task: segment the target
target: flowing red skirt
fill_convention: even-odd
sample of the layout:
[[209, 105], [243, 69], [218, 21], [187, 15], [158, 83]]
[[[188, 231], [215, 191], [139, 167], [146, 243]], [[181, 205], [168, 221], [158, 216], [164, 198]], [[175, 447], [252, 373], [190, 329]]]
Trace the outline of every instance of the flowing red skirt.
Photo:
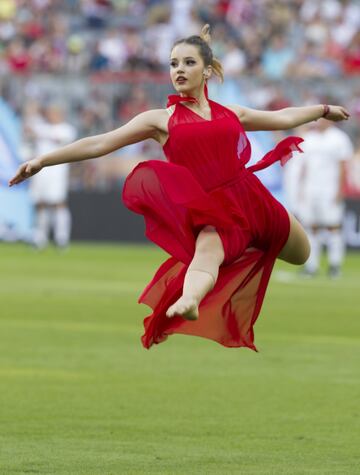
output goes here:
[[[139, 298], [139, 302], [147, 304], [154, 312], [144, 320], [145, 333], [142, 338], [143, 347], [150, 348], [152, 344], [161, 342], [174, 333], [200, 336], [211, 339], [227, 347], [247, 347], [255, 350], [253, 326], [259, 314], [275, 259], [286, 242], [289, 234], [289, 219], [286, 210], [269, 192], [249, 169], [242, 168], [236, 177], [216, 188], [205, 191], [186, 167], [159, 161], [150, 161], [139, 164], [127, 178], [123, 192], [124, 203], [129, 209], [144, 216], [146, 224], [146, 234], [148, 238], [169, 253], [171, 257], [162, 264]], [[170, 319], [165, 316], [166, 311], [181, 295], [184, 278], [187, 268], [193, 257], [197, 235], [205, 225], [213, 225], [217, 230], [224, 246], [225, 260], [219, 271], [218, 280], [214, 288], [200, 303], [198, 321], [186, 321], [178, 316]]]

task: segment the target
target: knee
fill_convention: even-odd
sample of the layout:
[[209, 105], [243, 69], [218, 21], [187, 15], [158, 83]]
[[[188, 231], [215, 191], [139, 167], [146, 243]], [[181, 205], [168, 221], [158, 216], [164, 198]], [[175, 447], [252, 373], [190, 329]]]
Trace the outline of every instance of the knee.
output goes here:
[[216, 262], [220, 265], [224, 259], [224, 251], [222, 243], [220, 237], [216, 231], [211, 232], [207, 231], [206, 234], [202, 232], [201, 238], [197, 240], [195, 257], [198, 259], [207, 261], [211, 262], [212, 261]]
[[222, 246], [207, 245], [206, 243], [206, 245], [202, 245], [200, 246], [196, 249], [196, 253], [194, 257], [198, 260], [204, 261], [205, 262], [212, 262], [216, 263], [220, 265], [224, 259], [224, 252]]
[[304, 265], [308, 259], [310, 255], [310, 243], [307, 237], [304, 232], [301, 239], [294, 242], [288, 243], [283, 249], [279, 255], [279, 258], [291, 264], [296, 265]]
[[304, 265], [307, 261], [310, 255], [310, 253], [302, 253], [295, 258], [292, 263], [295, 265]]

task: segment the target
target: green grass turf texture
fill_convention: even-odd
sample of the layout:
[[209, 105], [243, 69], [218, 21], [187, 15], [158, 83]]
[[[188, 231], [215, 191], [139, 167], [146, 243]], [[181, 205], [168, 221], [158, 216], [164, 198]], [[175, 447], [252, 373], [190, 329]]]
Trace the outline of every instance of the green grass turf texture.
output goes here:
[[103, 475], [144, 474], [189, 475], [198, 474], [243, 475], [360, 474], [360, 255], [348, 254], [342, 278], [332, 281], [323, 276], [309, 281], [296, 277], [297, 268], [278, 262], [260, 317], [255, 328], [259, 354], [246, 349], [227, 349], [211, 341], [178, 335], [148, 351], [141, 347], [142, 319], [150, 312], [136, 302], [138, 295], [164, 257], [162, 252], [150, 246], [129, 246], [74, 244], [64, 254], [50, 248], [40, 254], [26, 246], [1, 244], [0, 251], [0, 473], [5, 475], [34, 473]]

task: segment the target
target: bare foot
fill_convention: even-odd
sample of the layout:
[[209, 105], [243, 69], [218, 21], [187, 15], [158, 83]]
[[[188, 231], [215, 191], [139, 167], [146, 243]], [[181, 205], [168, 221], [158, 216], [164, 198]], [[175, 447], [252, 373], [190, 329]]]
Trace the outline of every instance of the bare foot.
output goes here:
[[176, 301], [173, 305], [169, 307], [165, 315], [170, 318], [176, 315], [180, 316], [186, 320], [190, 320], [192, 321], [197, 320], [199, 316], [198, 305], [197, 301], [194, 299], [190, 299], [183, 296]]

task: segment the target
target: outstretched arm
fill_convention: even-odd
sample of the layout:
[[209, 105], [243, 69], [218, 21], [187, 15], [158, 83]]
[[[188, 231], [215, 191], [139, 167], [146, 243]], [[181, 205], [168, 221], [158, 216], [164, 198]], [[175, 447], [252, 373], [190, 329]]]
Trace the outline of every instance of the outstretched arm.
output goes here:
[[20, 183], [40, 171], [43, 167], [72, 162], [85, 160], [102, 156], [110, 153], [122, 147], [150, 138], [156, 138], [159, 130], [159, 118], [164, 110], [152, 110], [139, 114], [123, 126], [110, 132], [99, 135], [83, 138], [49, 153], [24, 163], [19, 167], [15, 175], [9, 182], [9, 186]]
[[[324, 105], [318, 105], [299, 107], [290, 107], [275, 111], [261, 111], [235, 105], [228, 107], [235, 112], [239, 118], [245, 130], [251, 131], [266, 130], [285, 130], [294, 128], [303, 124], [317, 120], [323, 117], [326, 110]], [[344, 107], [331, 105], [325, 117], [328, 120], [337, 121], [346, 120], [351, 116]]]

